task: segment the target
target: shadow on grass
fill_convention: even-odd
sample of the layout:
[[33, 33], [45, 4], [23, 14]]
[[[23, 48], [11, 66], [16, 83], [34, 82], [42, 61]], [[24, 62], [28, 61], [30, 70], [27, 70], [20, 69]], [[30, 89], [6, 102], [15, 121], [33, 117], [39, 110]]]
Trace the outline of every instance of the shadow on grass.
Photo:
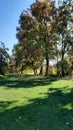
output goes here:
[[40, 77], [36, 77], [28, 75], [22, 76], [24, 77], [17, 75], [19, 76], [13, 75], [14, 76], [10, 75], [9, 76], [2, 78], [4, 77], [0, 78], [0, 86], [2, 86], [10, 88], [29, 88], [39, 86], [43, 86], [47, 85], [52, 84], [52, 82], [59, 80], [56, 78], [52, 78]]
[[0, 101], [0, 107], [1, 109], [5, 109], [13, 103], [9, 101]]
[[[24, 106], [24, 105], [19, 107], [15, 107], [11, 109], [5, 110], [4, 111], [0, 113], [0, 130], [73, 130], [73, 90], [72, 88], [70, 92], [64, 93], [61, 89], [57, 88], [53, 89], [49, 88], [51, 89], [47, 92], [49, 93], [45, 93], [45, 98], [38, 98], [31, 100], [29, 100], [29, 104]], [[11, 103], [5, 102], [1, 103], [0, 107], [4, 108], [3, 107], [5, 106], [6, 108], [9, 107]], [[5, 103], [6, 105], [6, 106], [4, 105]], [[70, 105], [70, 107], [67, 106]], [[65, 89], [66, 85], [64, 88]], [[7, 105], [8, 103], [8, 106]]]

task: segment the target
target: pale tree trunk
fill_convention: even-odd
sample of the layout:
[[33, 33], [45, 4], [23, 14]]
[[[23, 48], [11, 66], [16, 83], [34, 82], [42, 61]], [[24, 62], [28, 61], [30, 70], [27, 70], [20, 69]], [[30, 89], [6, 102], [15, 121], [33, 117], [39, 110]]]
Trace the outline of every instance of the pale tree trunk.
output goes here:
[[34, 69], [34, 75], [37, 75], [37, 69]]

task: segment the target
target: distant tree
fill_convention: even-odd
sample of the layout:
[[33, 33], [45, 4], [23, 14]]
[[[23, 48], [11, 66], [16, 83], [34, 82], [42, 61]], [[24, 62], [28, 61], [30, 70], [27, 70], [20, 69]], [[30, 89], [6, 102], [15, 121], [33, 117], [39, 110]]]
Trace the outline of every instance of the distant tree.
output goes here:
[[13, 56], [12, 54], [13, 60], [13, 64], [15, 67], [16, 72], [21, 71], [22, 74], [23, 68], [23, 63], [24, 65], [23, 59], [24, 49], [23, 51], [23, 46], [19, 45], [21, 44], [17, 44], [15, 45], [14, 46], [12, 52], [13, 52]]
[[70, 74], [72, 77], [73, 79], [73, 57], [72, 55], [69, 59], [69, 60], [71, 64], [70, 69], [70, 71], [71, 69]]
[[64, 59], [63, 62], [64, 63], [60, 62], [62, 61], [58, 61], [57, 66], [57, 72], [58, 76], [62, 77], [62, 69], [61, 71], [62, 64], [63, 64], [63, 70], [64, 68], [63, 72], [64, 70], [63, 74], [64, 72], [64, 76], [69, 76], [71, 73], [71, 61], [70, 63], [69, 59]]
[[7, 51], [8, 51], [8, 48], [6, 48], [4, 43], [2, 42], [0, 42], [0, 74], [4, 75], [7, 69], [7, 65], [9, 57], [9, 55]]

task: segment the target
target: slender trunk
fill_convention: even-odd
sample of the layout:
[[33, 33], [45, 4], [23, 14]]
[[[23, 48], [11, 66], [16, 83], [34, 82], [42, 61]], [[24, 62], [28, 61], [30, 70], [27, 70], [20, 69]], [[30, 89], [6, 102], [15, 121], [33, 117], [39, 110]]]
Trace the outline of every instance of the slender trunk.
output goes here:
[[61, 63], [62, 61], [61, 70], [62, 77], [64, 77], [64, 61], [63, 63], [64, 59], [64, 52], [62, 52], [62, 56]]
[[3, 68], [3, 58], [4, 57], [0, 56], [0, 74], [3, 75], [4, 75]]
[[46, 56], [46, 69], [45, 76], [48, 76], [49, 72], [49, 62], [48, 53]]
[[46, 28], [46, 31], [44, 37], [45, 49], [45, 55], [46, 65], [46, 69], [45, 76], [48, 76], [49, 72], [49, 55], [48, 57], [49, 52], [48, 47], [49, 49], [49, 41], [46, 39], [50, 36], [48, 36], [48, 30], [47, 32], [48, 28], [48, 23], [44, 18], [44, 24]]
[[57, 77], [58, 75], [58, 54], [57, 56]]
[[4, 72], [2, 71], [2, 67], [0, 67], [0, 74], [3, 75], [4, 75]]
[[41, 66], [40, 71], [40, 75], [43, 75], [43, 66]]
[[34, 75], [37, 75], [37, 69], [34, 69]]
[[63, 41], [64, 34], [63, 33], [62, 40], [62, 52], [61, 65], [61, 76], [64, 77], [64, 59], [65, 49], [65, 45]]

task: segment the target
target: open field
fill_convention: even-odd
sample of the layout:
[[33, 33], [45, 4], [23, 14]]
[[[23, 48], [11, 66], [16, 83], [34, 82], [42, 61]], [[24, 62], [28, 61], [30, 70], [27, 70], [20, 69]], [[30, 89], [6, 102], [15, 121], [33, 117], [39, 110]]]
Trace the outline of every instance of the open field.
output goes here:
[[36, 76], [38, 77], [28, 76], [14, 76], [10, 75], [4, 77], [0, 76], [0, 130], [73, 130], [73, 84], [72, 80], [64, 80], [49, 78], [42, 77]]

